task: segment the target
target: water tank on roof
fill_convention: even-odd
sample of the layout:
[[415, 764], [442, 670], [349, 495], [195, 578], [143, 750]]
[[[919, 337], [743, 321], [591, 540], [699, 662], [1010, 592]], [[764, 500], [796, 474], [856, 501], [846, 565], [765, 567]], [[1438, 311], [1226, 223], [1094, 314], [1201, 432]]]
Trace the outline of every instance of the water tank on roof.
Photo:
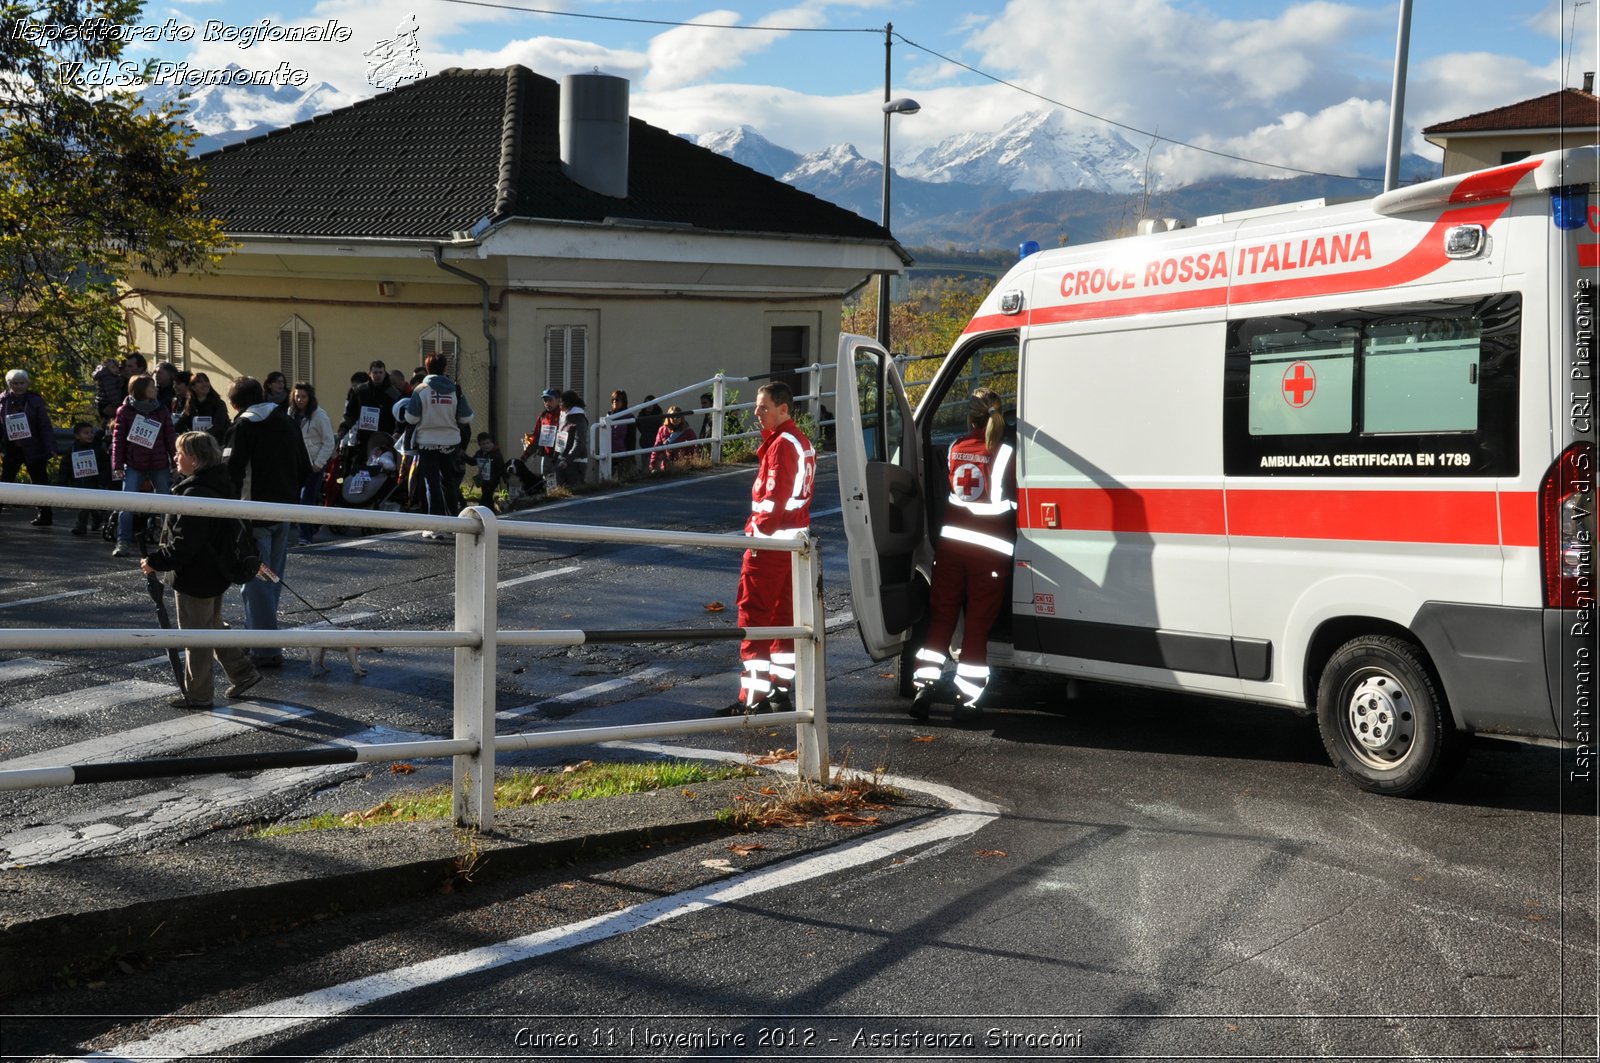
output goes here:
[[617, 198], [628, 196], [629, 117], [628, 113], [629, 83], [627, 79], [595, 72], [564, 76], [561, 83], [560, 134], [561, 167], [564, 175], [594, 192]]

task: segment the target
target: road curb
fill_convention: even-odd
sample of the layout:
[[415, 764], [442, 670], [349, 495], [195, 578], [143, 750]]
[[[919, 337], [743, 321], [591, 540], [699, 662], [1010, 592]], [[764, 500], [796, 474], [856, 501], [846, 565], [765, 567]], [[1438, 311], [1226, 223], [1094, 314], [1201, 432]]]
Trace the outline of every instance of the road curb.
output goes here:
[[205, 838], [195, 843], [138, 855], [89, 859], [0, 871], [0, 996], [90, 975], [128, 957], [199, 948], [348, 912], [376, 908], [453, 890], [463, 879], [477, 883], [602, 855], [736, 832], [720, 813], [751, 780], [731, 780], [596, 800], [547, 804], [503, 814], [494, 832], [478, 835], [436, 823], [410, 823], [363, 829], [328, 830], [266, 838]]

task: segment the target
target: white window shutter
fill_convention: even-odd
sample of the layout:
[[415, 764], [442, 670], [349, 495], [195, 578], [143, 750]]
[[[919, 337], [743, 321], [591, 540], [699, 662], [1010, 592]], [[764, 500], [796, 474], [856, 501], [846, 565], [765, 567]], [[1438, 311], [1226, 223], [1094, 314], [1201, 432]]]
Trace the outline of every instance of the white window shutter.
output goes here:
[[182, 318], [175, 315], [169, 318], [169, 356], [179, 370], [185, 370], [189, 369], [189, 364], [185, 324]]
[[279, 328], [279, 350], [280, 360], [279, 369], [288, 379], [290, 386], [300, 381], [313, 382], [313, 369], [314, 337], [310, 326], [295, 314]]

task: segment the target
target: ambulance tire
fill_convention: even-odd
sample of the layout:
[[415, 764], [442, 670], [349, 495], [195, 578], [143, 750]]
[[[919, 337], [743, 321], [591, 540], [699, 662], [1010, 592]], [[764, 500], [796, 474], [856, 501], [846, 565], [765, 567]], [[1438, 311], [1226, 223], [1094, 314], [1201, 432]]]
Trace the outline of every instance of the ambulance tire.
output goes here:
[[1418, 795], [1447, 778], [1459, 761], [1465, 738], [1458, 733], [1419, 648], [1407, 640], [1391, 636], [1362, 636], [1345, 643], [1326, 663], [1318, 686], [1317, 715], [1324, 746], [1332, 762], [1357, 786], [1370, 792], [1401, 797]]
[[916, 692], [913, 681], [916, 647], [909, 641], [897, 655], [894, 675], [896, 696], [902, 698], [912, 698]]

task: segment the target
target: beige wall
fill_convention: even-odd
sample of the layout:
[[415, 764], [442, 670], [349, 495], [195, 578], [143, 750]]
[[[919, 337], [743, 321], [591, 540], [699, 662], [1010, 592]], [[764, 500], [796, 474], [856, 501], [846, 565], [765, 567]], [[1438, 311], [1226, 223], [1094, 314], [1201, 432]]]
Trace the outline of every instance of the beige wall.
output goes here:
[[[460, 382], [479, 413], [474, 430], [489, 429], [487, 347], [483, 332], [478, 288], [466, 283], [400, 283], [393, 299], [376, 294], [384, 263], [377, 261], [371, 278], [337, 280], [247, 275], [241, 268], [202, 277], [127, 278], [133, 293], [127, 301], [131, 343], [149, 357], [156, 351], [152, 322], [158, 313], [176, 313], [185, 323], [188, 368], [206, 371], [222, 390], [235, 374], [263, 376], [279, 367], [278, 329], [297, 314], [314, 334], [312, 382], [337, 421], [351, 377], [376, 357], [408, 373], [419, 363], [421, 334], [440, 321], [458, 336], [462, 349]], [[605, 412], [610, 391], [622, 387], [634, 402], [703, 381], [720, 371], [736, 376], [760, 374], [769, 370], [772, 327], [800, 325], [808, 327], [808, 361], [831, 361], [837, 342], [841, 301], [833, 297], [772, 300], [605, 295], [581, 296], [495, 290], [492, 317], [500, 365], [500, 441], [511, 450], [537, 418], [546, 381], [544, 338], [546, 325], [581, 324], [589, 328], [587, 371], [582, 391], [592, 417]], [[753, 400], [755, 385], [739, 386], [739, 401]], [[699, 403], [697, 392], [677, 401], [689, 408]], [[228, 261], [237, 268], [244, 255]]]
[[[542, 406], [539, 397], [545, 387], [544, 330], [549, 325], [585, 324], [590, 328], [587, 372], [583, 394], [590, 417], [597, 418], [607, 410], [612, 389], [626, 390], [631, 403], [638, 403], [648, 394], [660, 396], [723, 372], [735, 376], [762, 374], [770, 368], [771, 328], [778, 325], [807, 325], [812, 360], [830, 360], [837, 345], [841, 302], [836, 299], [809, 299], [797, 302], [779, 301], [780, 311], [769, 301], [600, 296], [581, 300], [536, 293], [510, 292], [503, 301], [512, 342], [510, 355], [505, 358], [509, 420], [504, 434], [517, 439], [530, 429]], [[689, 409], [698, 404], [698, 391], [675, 401]], [[755, 385], [740, 386], [740, 402], [753, 400]]]
[[1445, 145], [1443, 176], [1452, 176], [1501, 165], [1502, 153], [1516, 151], [1536, 154], [1600, 142], [1600, 132], [1593, 130], [1572, 129], [1562, 133], [1551, 132], [1528, 135], [1509, 134], [1478, 137], [1456, 137], [1443, 138]]
[[213, 275], [204, 277], [128, 278], [133, 294], [127, 301], [131, 345], [153, 359], [156, 350], [153, 322], [157, 314], [177, 314], [184, 322], [187, 341], [187, 367], [208, 373], [221, 391], [233, 376], [244, 374], [261, 378], [280, 367], [279, 330], [296, 315], [311, 328], [313, 335], [312, 380], [321, 403], [332, 411], [341, 411], [351, 375], [378, 358], [408, 374], [421, 362], [421, 335], [439, 322], [456, 334], [460, 343], [462, 384], [473, 403], [483, 410], [487, 401], [487, 348], [476, 290], [466, 285], [406, 284], [401, 298], [378, 298], [375, 281], [307, 281], [283, 278]]

